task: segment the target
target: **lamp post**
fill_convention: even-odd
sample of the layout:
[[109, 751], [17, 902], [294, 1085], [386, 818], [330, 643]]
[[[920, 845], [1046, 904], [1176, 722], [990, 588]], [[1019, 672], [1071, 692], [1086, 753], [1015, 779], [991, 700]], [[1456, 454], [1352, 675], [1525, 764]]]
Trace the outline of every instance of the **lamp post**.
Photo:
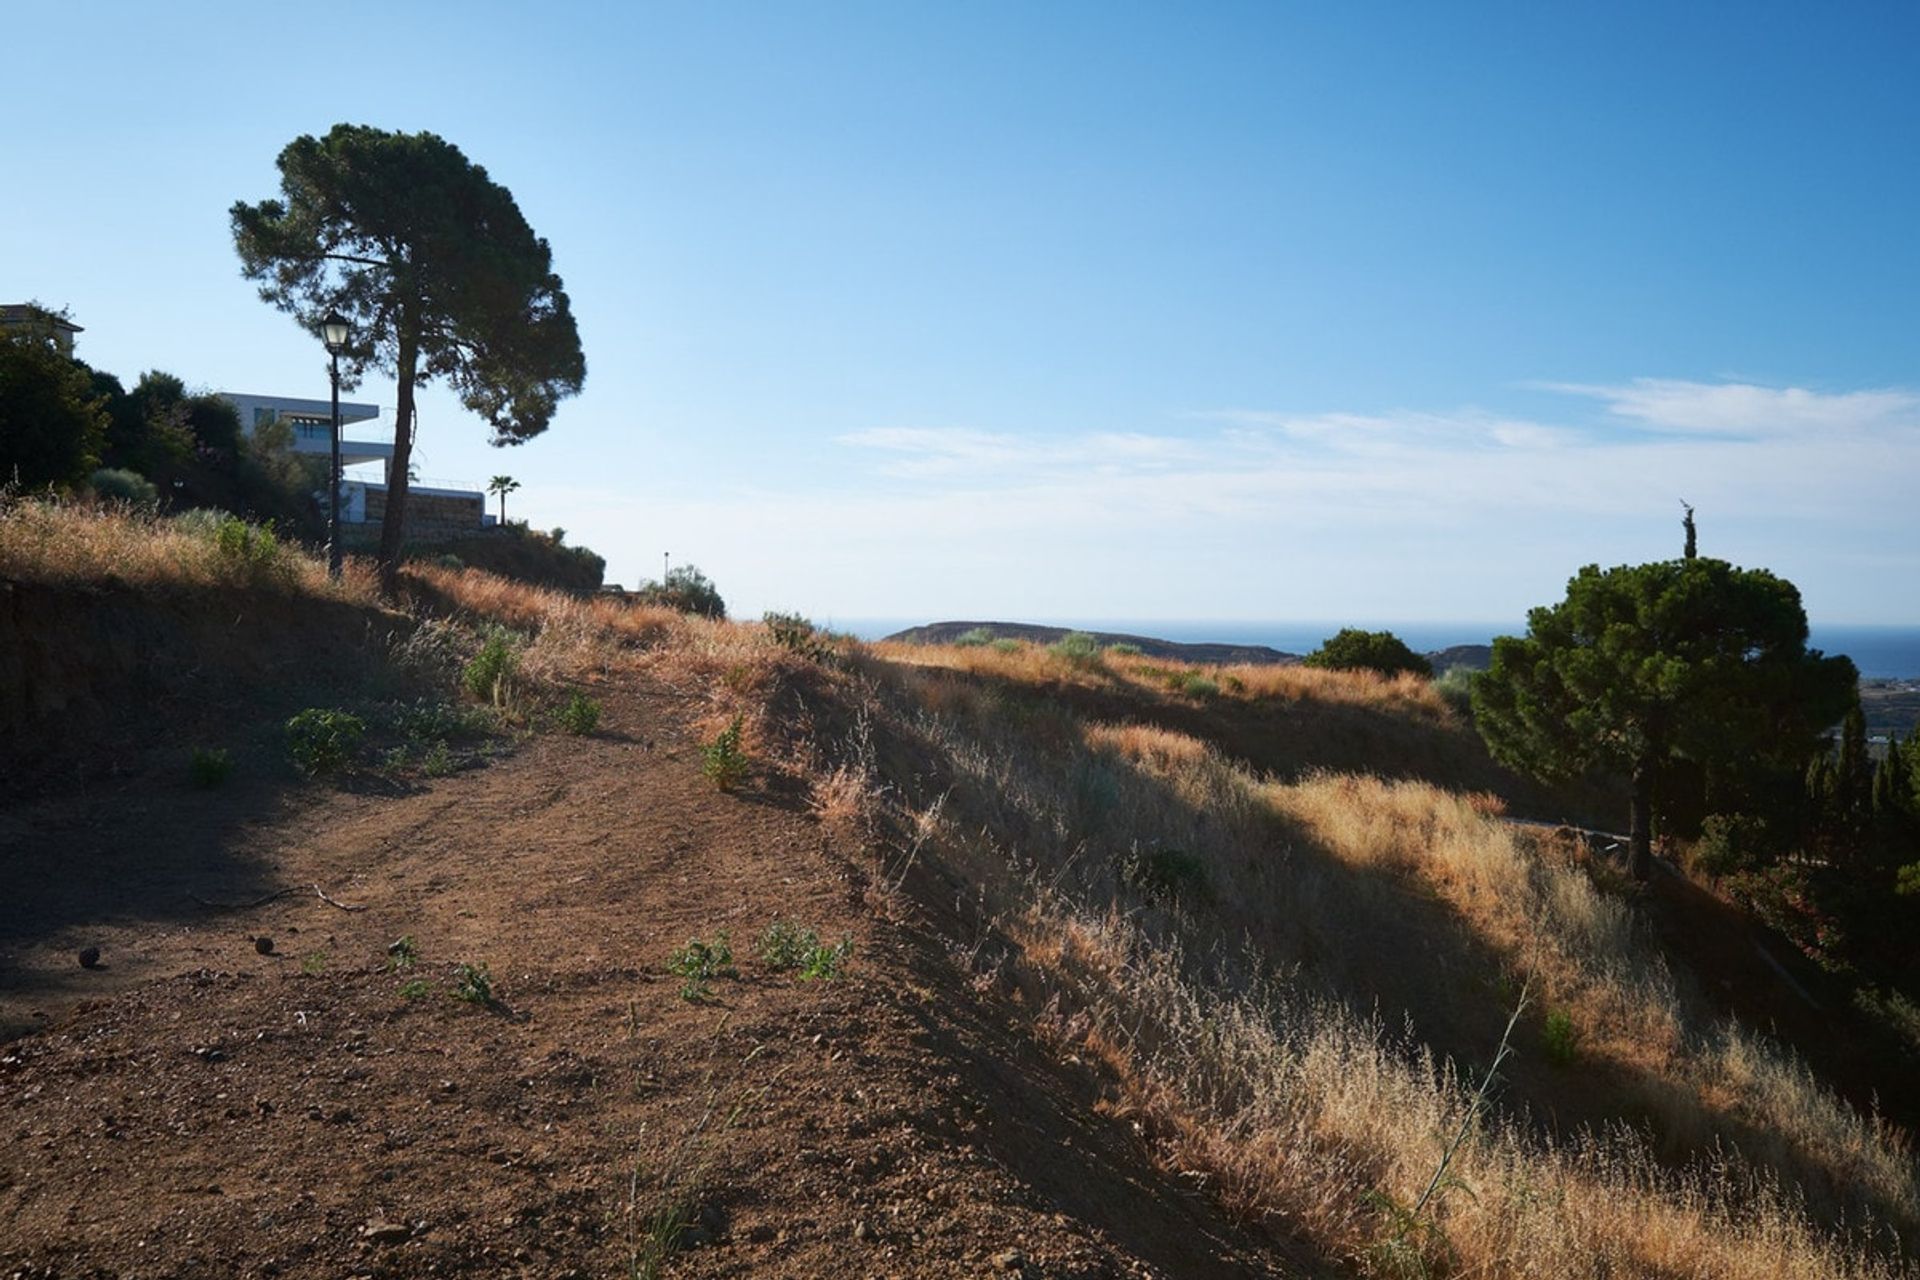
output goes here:
[[336, 312], [330, 312], [321, 323], [323, 341], [331, 359], [331, 456], [329, 476], [328, 543], [328, 567], [330, 578], [339, 580], [342, 570], [342, 548], [340, 538], [341, 429], [339, 400], [340, 378], [338, 361], [349, 340], [351, 329], [349, 322]]

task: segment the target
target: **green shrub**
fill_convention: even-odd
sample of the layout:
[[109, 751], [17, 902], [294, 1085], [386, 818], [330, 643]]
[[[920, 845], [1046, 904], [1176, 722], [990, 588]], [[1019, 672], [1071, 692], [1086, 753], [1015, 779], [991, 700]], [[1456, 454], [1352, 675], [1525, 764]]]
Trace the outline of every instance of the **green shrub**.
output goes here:
[[640, 603], [668, 607], [678, 611], [716, 619], [726, 618], [725, 603], [713, 583], [696, 567], [690, 564], [669, 570], [661, 582], [648, 581], [641, 583], [634, 594]]
[[1577, 1054], [1577, 1035], [1570, 1013], [1563, 1009], [1549, 1010], [1544, 1022], [1542, 1034], [1543, 1051], [1548, 1060], [1556, 1065], [1564, 1066], [1572, 1063]]
[[1408, 648], [1405, 643], [1389, 631], [1372, 632], [1356, 628], [1343, 628], [1336, 635], [1325, 640], [1320, 647], [1303, 659], [1305, 666], [1341, 670], [1369, 670], [1389, 676], [1405, 672], [1431, 678], [1433, 669], [1427, 659]]
[[154, 484], [139, 473], [127, 469], [103, 468], [92, 472], [88, 483], [97, 495], [104, 499], [142, 506], [156, 506], [160, 497]]
[[402, 984], [398, 992], [403, 999], [412, 1000], [423, 998], [432, 992], [432, 984], [424, 978], [413, 978]]
[[1140, 656], [1143, 652], [1139, 645], [1129, 642], [1121, 642], [1107, 646], [1106, 653], [1118, 656]]
[[577, 690], [572, 692], [568, 700], [557, 714], [558, 721], [568, 733], [581, 736], [592, 734], [597, 727], [602, 713], [601, 703]]
[[189, 777], [195, 787], [201, 789], [213, 789], [223, 784], [231, 774], [232, 764], [230, 753], [224, 749], [194, 748], [189, 759]]
[[1462, 716], [1472, 717], [1472, 687], [1482, 673], [1474, 668], [1463, 666], [1453, 666], [1435, 680], [1434, 689], [1451, 708]]
[[289, 752], [297, 766], [305, 773], [313, 775], [335, 772], [349, 763], [359, 747], [366, 727], [359, 717], [345, 711], [309, 707], [292, 717], [286, 725]]
[[427, 776], [436, 778], [449, 776], [456, 771], [458, 764], [448, 743], [441, 741], [431, 745], [421, 758], [421, 769]]
[[1206, 698], [1216, 696], [1221, 689], [1217, 682], [1197, 671], [1183, 673], [1179, 685], [1179, 692], [1197, 698]]
[[250, 580], [257, 580], [284, 570], [281, 543], [271, 527], [253, 525], [237, 517], [228, 516], [212, 528], [212, 539], [220, 559], [233, 575]]
[[953, 644], [957, 647], [976, 647], [985, 646], [994, 641], [994, 635], [990, 628], [984, 627], [974, 627], [962, 633], [954, 639]]
[[702, 1001], [711, 997], [711, 980], [716, 977], [737, 977], [728, 933], [717, 933], [711, 945], [696, 936], [672, 954], [667, 965], [668, 972], [682, 979], [681, 999], [691, 1002]]
[[1090, 633], [1074, 631], [1068, 633], [1048, 647], [1049, 654], [1077, 668], [1092, 668], [1099, 664], [1102, 652], [1099, 642]]
[[1742, 872], [1755, 870], [1775, 860], [1781, 851], [1766, 821], [1759, 817], [1743, 814], [1712, 814], [1703, 821], [1700, 835], [1691, 852], [1690, 863], [1695, 872], [1717, 879]]
[[713, 780], [720, 791], [729, 791], [747, 776], [749, 760], [741, 745], [743, 716], [735, 716], [729, 726], [718, 734], [714, 741], [705, 745], [702, 750], [704, 775]]
[[1119, 862], [1119, 876], [1124, 885], [1152, 902], [1175, 901], [1205, 893], [1207, 881], [1204, 864], [1196, 856], [1175, 848], [1153, 848], [1142, 850], [1136, 845]]
[[1010, 654], [1018, 651], [1024, 647], [1024, 642], [1017, 639], [1004, 637], [995, 639], [991, 642], [991, 646], [997, 653]]
[[497, 706], [504, 706], [510, 697], [512, 681], [518, 670], [519, 657], [512, 633], [503, 628], [495, 627], [489, 629], [481, 650], [464, 666], [461, 680], [470, 693]]
[[810, 620], [798, 614], [769, 611], [763, 614], [763, 621], [776, 644], [804, 658], [818, 660], [831, 656], [831, 650], [821, 639], [818, 630]]

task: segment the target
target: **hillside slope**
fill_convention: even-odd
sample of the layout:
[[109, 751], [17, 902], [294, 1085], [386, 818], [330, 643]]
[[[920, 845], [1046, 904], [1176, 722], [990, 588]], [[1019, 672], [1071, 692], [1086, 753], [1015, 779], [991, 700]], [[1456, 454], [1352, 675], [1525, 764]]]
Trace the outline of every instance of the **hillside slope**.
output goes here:
[[[1716, 948], [1658, 949], [1694, 916], [1625, 884], [1585, 850], [1506, 819], [1510, 806], [1573, 803], [1515, 789], [1428, 682], [1270, 666], [1183, 668], [1150, 658], [847, 643], [794, 627], [735, 626], [426, 566], [411, 572], [398, 630], [304, 692], [365, 717], [369, 735], [336, 776], [304, 779], [287, 764], [283, 691], [230, 699], [227, 713], [110, 743], [110, 755], [18, 786], [0, 829], [0, 1123], [0, 1275], [553, 1275], [1362, 1275], [1910, 1276], [1920, 1193], [1910, 1145], [1728, 1012]], [[780, 920], [852, 949], [812, 982], [760, 955], [755, 940]], [[171, 680], [120, 685], [113, 704], [164, 720], [193, 704]], [[296, 563], [267, 584], [291, 614], [336, 597]], [[734, 961], [704, 980], [672, 972], [691, 938], [717, 946], [725, 933]], [[194, 790], [183, 756], [196, 743], [232, 752], [226, 785]], [[742, 778], [727, 792], [707, 778], [726, 729], [740, 733]], [[562, 732], [568, 701], [598, 700], [601, 722]]]

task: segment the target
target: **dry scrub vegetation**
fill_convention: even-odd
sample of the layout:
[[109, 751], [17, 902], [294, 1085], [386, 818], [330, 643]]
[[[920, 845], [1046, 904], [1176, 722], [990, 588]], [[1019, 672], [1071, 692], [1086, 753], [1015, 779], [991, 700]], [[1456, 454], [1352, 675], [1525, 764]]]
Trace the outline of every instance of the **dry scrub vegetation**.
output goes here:
[[[1692, 1000], [1643, 935], [1628, 904], [1585, 864], [1503, 822], [1497, 798], [1363, 775], [1316, 773], [1289, 782], [1254, 775], [1197, 737], [1146, 724], [1085, 722], [1034, 691], [1084, 681], [1165, 687], [1152, 665], [1108, 659], [1099, 671], [1023, 651], [882, 648], [868, 665], [870, 712], [938, 765], [939, 793], [891, 776], [906, 822], [938, 827], [926, 848], [980, 886], [978, 936], [1001, 930], [1007, 946], [964, 949], [970, 961], [1018, 987], [1064, 1050], [1104, 1060], [1121, 1086], [1112, 1104], [1155, 1136], [1165, 1159], [1203, 1178], [1225, 1200], [1375, 1274], [1790, 1276], [1908, 1275], [1899, 1250], [1920, 1225], [1920, 1183], [1905, 1139], [1847, 1107], [1777, 1049]], [[1421, 682], [1256, 668], [1222, 696], [1359, 702], [1429, 718], [1449, 714]], [[1472, 1098], [1521, 991], [1531, 993], [1493, 1110], [1477, 1112]], [[1434, 1185], [1443, 1150], [1459, 1135], [1444, 1178]]]
[[[404, 584], [416, 614], [462, 626], [513, 628], [529, 678], [559, 682], [639, 671], [684, 695], [714, 730], [741, 716], [750, 757], [809, 782], [814, 812], [845, 847], [869, 852], [871, 894], [886, 911], [946, 928], [954, 960], [1022, 1002], [1060, 1052], [1103, 1063], [1113, 1088], [1104, 1106], [1138, 1124], [1165, 1162], [1191, 1174], [1234, 1210], [1373, 1275], [1879, 1277], [1915, 1274], [1899, 1251], [1920, 1237], [1920, 1179], [1903, 1139], [1850, 1109], [1756, 1034], [1712, 1017], [1648, 943], [1630, 905], [1584, 862], [1505, 823], [1497, 798], [1355, 773], [1258, 776], [1196, 734], [1119, 718], [1082, 718], [1053, 693], [1098, 687], [1105, 697], [1290, 706], [1340, 702], [1445, 728], [1452, 714], [1427, 684], [1284, 667], [1186, 672], [1131, 658], [1072, 663], [1033, 648], [786, 647], [767, 629], [539, 590], [474, 571], [413, 566]], [[374, 602], [371, 576], [357, 569], [338, 587], [311, 558], [275, 547], [269, 569], [238, 570], [207, 527], [18, 502], [0, 511], [0, 576], [44, 582], [222, 586], [256, 571], [288, 590]], [[1476, 1094], [1521, 992], [1529, 994], [1490, 1108]]]

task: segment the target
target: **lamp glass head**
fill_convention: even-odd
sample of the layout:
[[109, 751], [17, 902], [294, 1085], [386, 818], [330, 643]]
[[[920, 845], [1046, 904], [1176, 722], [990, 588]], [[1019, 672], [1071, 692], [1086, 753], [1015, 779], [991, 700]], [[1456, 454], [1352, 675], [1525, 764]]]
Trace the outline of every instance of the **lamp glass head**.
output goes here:
[[328, 350], [337, 354], [347, 345], [351, 331], [350, 322], [336, 313], [330, 313], [321, 323], [323, 341]]

